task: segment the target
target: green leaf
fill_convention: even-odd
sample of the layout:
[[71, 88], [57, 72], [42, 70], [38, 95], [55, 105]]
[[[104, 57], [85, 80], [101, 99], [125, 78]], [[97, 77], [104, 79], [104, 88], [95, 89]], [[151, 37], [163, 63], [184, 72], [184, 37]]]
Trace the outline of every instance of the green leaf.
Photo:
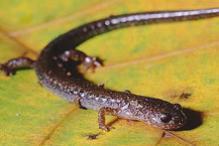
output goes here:
[[[97, 112], [90, 110], [81, 110], [75, 104], [70, 104], [41, 87], [38, 83], [34, 70], [22, 70], [12, 77], [5, 77], [1, 72], [0, 77], [0, 145], [71, 145], [119, 146], [130, 145], [134, 146], [157, 145], [187, 145], [191, 144], [198, 145], [218, 145], [219, 115], [219, 100], [218, 96], [219, 74], [219, 44], [218, 40], [219, 28], [219, 18], [215, 18], [196, 21], [160, 24], [123, 29], [114, 31], [97, 37], [88, 41], [78, 48], [91, 55], [99, 56], [105, 60], [105, 66], [97, 69], [95, 73], [88, 73], [84, 76], [98, 84], [104, 83], [106, 87], [121, 91], [129, 90], [133, 93], [160, 98], [175, 103], [179, 103], [185, 107], [202, 113], [202, 124], [188, 130], [171, 132], [167, 136], [163, 136], [163, 131], [140, 122], [128, 121], [109, 116], [107, 120], [115, 128], [108, 132], [104, 132], [98, 129], [97, 118]], [[131, 0], [121, 1], [112, 0], [108, 1], [95, 0], [89, 1], [76, 0], [72, 1], [44, 1], [40, 0], [26, 1], [0, 1], [0, 62], [4, 62], [9, 59], [23, 55], [36, 58], [44, 46], [56, 36], [72, 28], [91, 21], [111, 15], [143, 11], [190, 9], [207, 8], [219, 6], [219, 2], [214, 2], [207, 0], [199, 2], [192, 0], [188, 2], [180, 1], [164, 1], [160, 0], [150, 1]], [[197, 118], [189, 122], [197, 122]]]

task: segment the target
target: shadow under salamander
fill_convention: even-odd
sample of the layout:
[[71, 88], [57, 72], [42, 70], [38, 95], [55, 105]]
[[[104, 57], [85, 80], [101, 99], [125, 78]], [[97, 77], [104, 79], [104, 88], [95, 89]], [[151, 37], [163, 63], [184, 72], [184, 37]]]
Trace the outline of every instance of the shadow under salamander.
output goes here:
[[177, 130], [178, 131], [191, 130], [196, 128], [200, 126], [203, 122], [203, 117], [202, 119], [203, 113], [203, 112], [198, 111], [187, 108], [183, 108], [183, 110], [187, 116], [188, 118], [187, 124], [183, 127]]

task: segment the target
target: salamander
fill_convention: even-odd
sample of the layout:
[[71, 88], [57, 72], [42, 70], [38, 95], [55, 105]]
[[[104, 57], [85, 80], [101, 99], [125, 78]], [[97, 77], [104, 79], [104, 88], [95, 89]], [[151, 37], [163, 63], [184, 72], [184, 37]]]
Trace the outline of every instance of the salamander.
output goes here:
[[180, 104], [172, 103], [156, 98], [147, 97], [131, 93], [132, 92], [124, 92], [112, 90], [101, 86], [99, 86], [83, 77], [83, 73], [78, 70], [78, 66], [81, 65], [86, 69], [94, 69], [103, 65], [100, 58], [88, 55], [83, 52], [76, 49], [76, 48], [87, 40], [101, 34], [114, 30], [127, 27], [150, 24], [156, 23], [193, 20], [214, 17], [219, 15], [219, 8], [213, 8], [209, 9], [188, 10], [170, 11], [147, 12], [127, 14], [112, 16], [91, 22], [80, 26], [58, 36], [47, 45], [44, 48], [36, 61], [26, 57], [20, 57], [9, 60], [3, 64], [0, 65], [0, 68], [7, 76], [14, 75], [18, 69], [27, 68], [33, 68], [35, 71], [41, 85], [63, 98], [72, 103], [78, 103], [82, 109], [92, 109], [98, 111], [98, 120], [99, 128], [109, 132], [110, 127], [105, 124], [105, 115], [110, 114], [125, 119], [141, 121], [145, 123], [161, 129], [174, 130], [181, 128], [186, 125], [188, 118]]

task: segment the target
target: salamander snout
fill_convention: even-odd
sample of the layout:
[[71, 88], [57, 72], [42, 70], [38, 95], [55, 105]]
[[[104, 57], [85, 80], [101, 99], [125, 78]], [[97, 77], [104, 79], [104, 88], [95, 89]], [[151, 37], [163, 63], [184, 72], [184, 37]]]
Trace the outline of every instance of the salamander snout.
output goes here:
[[162, 110], [158, 112], [152, 117], [150, 121], [153, 125], [162, 129], [171, 130], [175, 130], [180, 128], [184, 126], [185, 126], [186, 122], [187, 122], [187, 118], [182, 108], [179, 104], [173, 104], [173, 105], [166, 107], [162, 108]]
[[168, 109], [168, 112], [166, 112], [160, 116], [160, 121], [162, 122], [161, 126], [162, 124], [161, 128], [168, 130], [175, 130], [180, 128], [184, 126], [185, 126], [186, 122], [187, 122], [187, 118], [183, 110], [182, 111], [182, 107], [178, 104], [173, 104], [172, 108]]

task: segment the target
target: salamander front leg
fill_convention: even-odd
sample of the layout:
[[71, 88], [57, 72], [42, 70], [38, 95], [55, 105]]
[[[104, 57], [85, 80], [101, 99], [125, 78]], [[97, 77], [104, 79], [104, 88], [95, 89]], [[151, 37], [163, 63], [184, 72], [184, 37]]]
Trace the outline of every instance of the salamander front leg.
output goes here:
[[26, 57], [18, 57], [20, 58], [15, 58], [10, 60], [3, 64], [0, 64], [0, 70], [1, 70], [8, 76], [14, 75], [17, 70], [19, 69], [28, 68], [33, 68], [34, 66], [34, 62], [36, 62], [31, 59]]
[[106, 131], [110, 131], [110, 127], [105, 124], [105, 115], [107, 114], [116, 115], [117, 111], [118, 110], [107, 107], [103, 107], [99, 110], [98, 115], [98, 120], [99, 128]]
[[85, 68], [86, 70], [90, 69], [94, 72], [97, 67], [99, 67], [103, 66], [103, 62], [100, 58], [96, 57], [86, 56], [88, 57], [85, 57], [82, 63], [82, 64]]
[[93, 70], [93, 71], [98, 67], [103, 66], [103, 60], [99, 59], [101, 58], [89, 56], [84, 53], [84, 52], [77, 50], [67, 50], [69, 51], [65, 51], [60, 57], [62, 60], [66, 62], [70, 60], [76, 61], [80, 63], [84, 66], [86, 70], [89, 69]]
[[82, 109], [87, 110], [87, 108], [82, 105], [80, 99], [78, 100], [79, 108]]

